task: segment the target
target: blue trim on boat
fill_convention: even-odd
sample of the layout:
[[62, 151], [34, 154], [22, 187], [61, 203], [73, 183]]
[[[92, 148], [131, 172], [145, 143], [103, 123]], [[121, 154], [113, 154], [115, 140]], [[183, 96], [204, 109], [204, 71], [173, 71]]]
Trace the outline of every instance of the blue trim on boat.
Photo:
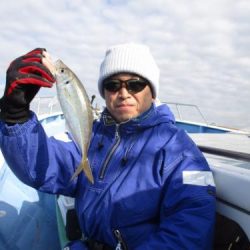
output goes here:
[[231, 131], [222, 128], [218, 128], [205, 125], [199, 124], [194, 124], [186, 122], [176, 121], [177, 128], [178, 127], [184, 129], [186, 132], [191, 133], [226, 133]]

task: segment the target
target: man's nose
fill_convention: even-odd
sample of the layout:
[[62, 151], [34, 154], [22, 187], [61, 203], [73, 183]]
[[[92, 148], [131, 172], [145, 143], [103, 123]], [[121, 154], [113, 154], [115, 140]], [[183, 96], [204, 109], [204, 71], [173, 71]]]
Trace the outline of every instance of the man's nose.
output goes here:
[[130, 94], [127, 89], [126, 86], [126, 84], [124, 83], [122, 83], [122, 86], [120, 90], [119, 91], [119, 96], [123, 98], [125, 98], [130, 95]]

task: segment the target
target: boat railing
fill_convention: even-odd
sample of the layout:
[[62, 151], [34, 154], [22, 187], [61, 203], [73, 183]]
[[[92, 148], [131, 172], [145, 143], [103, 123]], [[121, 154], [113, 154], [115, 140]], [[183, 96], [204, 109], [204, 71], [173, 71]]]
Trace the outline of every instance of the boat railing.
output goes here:
[[54, 96], [49, 96], [43, 97], [45, 96], [39, 96], [35, 97], [31, 103], [31, 110], [33, 110], [38, 116], [45, 115], [50, 115], [56, 113], [61, 112], [61, 108], [58, 100], [56, 95]]
[[[183, 124], [187, 124], [191, 125], [196, 126], [196, 133], [197, 131], [197, 127], [200, 127], [202, 129], [206, 127], [218, 127], [214, 124], [208, 123], [208, 122], [198, 106], [193, 104], [189, 104], [174, 102], [160, 102], [167, 104], [170, 108], [172, 112], [173, 112], [177, 122], [182, 126]], [[53, 96], [39, 96], [35, 97], [31, 104], [31, 109], [40, 117], [49, 116], [55, 114], [62, 113], [59, 101], [56, 94]], [[102, 110], [97, 105], [93, 106], [93, 97], [92, 102], [93, 110], [95, 117], [99, 117]], [[231, 131], [235, 130], [239, 132], [238, 130], [232, 129], [227, 129]]]
[[165, 103], [170, 107], [174, 114], [176, 118], [180, 121], [194, 121], [203, 123], [206, 125], [208, 125], [208, 123], [205, 117], [197, 105], [192, 104], [188, 104], [173, 102], [163, 102], [161, 103]]
[[[166, 103], [170, 107], [173, 112], [175, 116], [179, 121], [183, 121], [192, 120], [197, 122], [197, 121], [205, 124], [208, 125], [208, 123], [205, 117], [202, 113], [198, 106], [193, 104], [188, 104], [172, 102], [163, 102], [161, 103]], [[39, 96], [35, 97], [31, 104], [31, 108], [37, 115], [41, 115], [57, 113], [61, 111], [61, 108], [57, 97], [56, 95], [54, 96]]]

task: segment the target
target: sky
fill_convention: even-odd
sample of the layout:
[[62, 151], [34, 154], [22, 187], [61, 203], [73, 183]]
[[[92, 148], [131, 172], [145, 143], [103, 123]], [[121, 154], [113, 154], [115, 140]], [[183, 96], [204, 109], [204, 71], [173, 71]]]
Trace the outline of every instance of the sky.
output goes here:
[[[213, 124], [250, 131], [250, 117], [249, 113], [250, 101], [250, 0], [118, 0], [24, 0], [20, 1], [12, 0], [1, 0], [0, 5], [0, 94], [2, 95], [5, 84], [6, 69], [12, 60], [35, 48], [40, 47], [46, 48], [53, 58], [59, 58], [75, 72], [84, 85], [89, 95], [97, 95], [96, 101], [100, 106], [104, 103], [97, 90], [97, 83], [100, 64], [108, 47], [118, 44], [129, 42], [143, 43], [149, 47], [161, 71], [159, 100], [166, 102], [174, 102], [197, 105], [209, 124]], [[39, 92], [39, 96], [56, 94], [55, 87], [51, 89], [44, 89]], [[184, 114], [190, 114], [184, 110]]]

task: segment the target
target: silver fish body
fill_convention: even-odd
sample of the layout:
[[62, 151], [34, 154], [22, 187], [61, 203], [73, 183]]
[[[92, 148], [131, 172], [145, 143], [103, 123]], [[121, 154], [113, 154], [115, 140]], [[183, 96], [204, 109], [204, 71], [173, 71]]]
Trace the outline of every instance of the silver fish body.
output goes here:
[[72, 179], [74, 178], [83, 170], [86, 176], [91, 183], [94, 183], [92, 172], [87, 158], [87, 154], [91, 136], [92, 130], [93, 118], [93, 114], [91, 105], [88, 96], [84, 87], [78, 78], [70, 68], [65, 65], [60, 59], [55, 62], [55, 72], [56, 82], [57, 94], [61, 108], [64, 114], [69, 130], [72, 135], [74, 140], [80, 148], [82, 152], [82, 160], [72, 177]]

